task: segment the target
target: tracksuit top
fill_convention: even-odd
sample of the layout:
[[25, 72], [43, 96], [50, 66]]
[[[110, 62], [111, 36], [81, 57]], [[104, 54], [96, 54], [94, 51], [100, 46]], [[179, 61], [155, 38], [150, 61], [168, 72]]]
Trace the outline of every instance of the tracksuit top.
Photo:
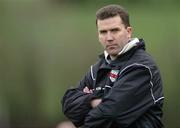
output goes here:
[[[83, 128], [162, 128], [163, 126], [161, 120], [163, 113], [162, 114], [163, 99], [164, 99], [163, 95], [162, 82], [161, 78], [160, 73], [154, 61], [150, 55], [145, 51], [145, 44], [143, 39], [139, 39], [133, 47], [118, 56], [115, 60], [111, 60], [108, 55], [102, 54], [97, 62], [93, 65], [91, 67], [82, 80], [78, 83], [77, 87], [69, 89], [66, 91], [62, 99], [62, 110], [65, 115], [73, 122], [75, 126]], [[90, 101], [97, 98], [101, 98], [102, 102], [96, 107], [92, 108], [90, 104]], [[94, 92], [89, 94], [83, 92], [83, 90], [86, 86], [90, 89]]]

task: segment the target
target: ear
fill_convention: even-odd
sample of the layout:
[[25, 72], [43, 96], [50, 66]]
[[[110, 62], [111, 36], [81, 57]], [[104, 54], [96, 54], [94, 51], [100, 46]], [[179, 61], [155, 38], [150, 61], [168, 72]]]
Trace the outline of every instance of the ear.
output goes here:
[[128, 34], [128, 38], [131, 38], [132, 36], [132, 27], [127, 27], [126, 29]]

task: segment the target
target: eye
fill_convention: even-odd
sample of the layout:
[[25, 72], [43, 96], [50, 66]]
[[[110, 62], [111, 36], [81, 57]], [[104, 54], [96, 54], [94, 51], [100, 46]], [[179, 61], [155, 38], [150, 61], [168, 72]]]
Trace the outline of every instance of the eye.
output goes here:
[[118, 28], [113, 28], [115, 29], [111, 29], [111, 32], [115, 33], [121, 30]]
[[99, 33], [102, 34], [106, 34], [108, 32], [105, 30], [100, 30]]

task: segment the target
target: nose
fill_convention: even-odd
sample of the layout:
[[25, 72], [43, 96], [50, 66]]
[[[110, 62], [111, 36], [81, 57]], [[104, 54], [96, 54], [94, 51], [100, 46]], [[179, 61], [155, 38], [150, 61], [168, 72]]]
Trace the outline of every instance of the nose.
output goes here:
[[109, 30], [107, 33], [107, 41], [112, 41], [113, 40], [113, 36], [111, 32]]

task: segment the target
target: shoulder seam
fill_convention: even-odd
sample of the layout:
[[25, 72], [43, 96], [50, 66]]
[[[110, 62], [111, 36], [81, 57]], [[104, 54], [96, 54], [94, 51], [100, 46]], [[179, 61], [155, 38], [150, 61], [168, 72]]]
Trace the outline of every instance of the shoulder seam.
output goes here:
[[150, 91], [152, 98], [154, 102], [155, 105], [158, 101], [159, 101], [165, 98], [163, 97], [161, 97], [157, 99], [154, 97], [154, 94], [152, 89], [154, 85], [153, 86], [152, 77], [152, 73], [150, 67], [146, 65], [138, 63], [134, 63], [132, 64], [127, 66], [121, 70], [120, 74], [121, 74], [126, 70], [131, 67], [136, 66], [141, 66], [147, 69], [148, 69], [148, 70], [150, 74], [150, 83], [151, 87], [150, 85]]

